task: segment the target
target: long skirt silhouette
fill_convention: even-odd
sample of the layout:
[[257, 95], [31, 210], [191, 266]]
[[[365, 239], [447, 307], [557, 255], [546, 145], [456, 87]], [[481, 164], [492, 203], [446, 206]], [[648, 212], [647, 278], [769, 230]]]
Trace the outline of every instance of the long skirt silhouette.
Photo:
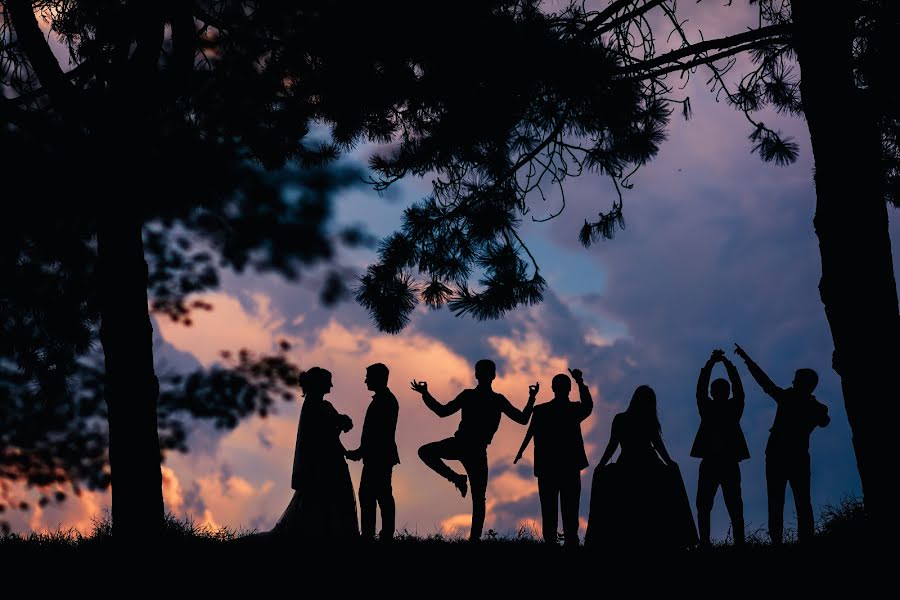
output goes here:
[[345, 418], [327, 401], [308, 402], [302, 408], [296, 447], [292, 483], [295, 492], [290, 502], [272, 532], [300, 539], [324, 543], [358, 538], [359, 532], [355, 492], [346, 461], [343, 456], [344, 450], [338, 438], [340, 419]]
[[359, 533], [358, 527], [356, 499], [348, 468], [345, 464], [343, 469], [333, 475], [303, 489], [295, 491], [289, 504], [275, 526], [273, 532], [311, 540], [319, 540], [325, 542], [357, 537]]
[[655, 457], [641, 462], [619, 462], [596, 468], [593, 475], [588, 526], [585, 535], [585, 546], [613, 551], [623, 548], [648, 549], [678, 549], [694, 546], [699, 542], [690, 504], [679, 468], [675, 465], [668, 466]]

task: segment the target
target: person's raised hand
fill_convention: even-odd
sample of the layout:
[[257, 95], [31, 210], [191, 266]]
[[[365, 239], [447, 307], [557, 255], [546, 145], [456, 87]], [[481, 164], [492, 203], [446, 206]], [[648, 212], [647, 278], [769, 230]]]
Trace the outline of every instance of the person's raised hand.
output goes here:
[[747, 359], [747, 354], [742, 347], [735, 343], [734, 353], [743, 359]]
[[529, 398], [532, 399], [536, 398], [536, 396], [539, 391], [539, 382], [537, 382], [533, 385], [529, 385]]
[[427, 382], [423, 381], [418, 381], [414, 380], [410, 383], [413, 390], [423, 395], [428, 393]]
[[583, 381], [583, 374], [581, 370], [576, 368], [577, 369], [568, 369], [570, 374], [577, 384], [581, 384]]

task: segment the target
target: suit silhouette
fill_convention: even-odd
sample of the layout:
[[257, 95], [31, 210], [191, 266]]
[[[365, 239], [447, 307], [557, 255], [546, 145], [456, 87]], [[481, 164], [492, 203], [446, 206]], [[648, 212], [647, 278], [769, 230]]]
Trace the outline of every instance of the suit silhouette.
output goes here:
[[[744, 525], [741, 483], [740, 461], [748, 459], [750, 455], [740, 422], [744, 410], [745, 396], [741, 381], [735, 365], [725, 357], [723, 351], [715, 350], [701, 370], [697, 383], [696, 398], [701, 421], [691, 452], [692, 457], [701, 458], [696, 501], [700, 542], [706, 545], [710, 544], [710, 516], [717, 490], [721, 486], [726, 506], [731, 520], [734, 542], [739, 545], [744, 543]], [[717, 379], [710, 390], [710, 376], [715, 363], [721, 361], [725, 367], [730, 381]]]
[[[524, 410], [518, 410], [502, 395], [492, 390], [492, 383], [496, 375], [496, 366], [491, 360], [481, 360], [476, 363], [475, 373], [478, 384], [477, 388], [464, 390], [454, 399], [446, 404], [439, 403], [428, 391], [426, 382], [412, 381], [412, 389], [420, 393], [426, 406], [439, 417], [448, 417], [460, 411], [462, 415], [459, 427], [453, 437], [424, 445], [418, 451], [420, 459], [434, 471], [452, 483], [464, 497], [471, 485], [473, 510], [470, 541], [479, 541], [482, 532], [486, 509], [486, 492], [488, 477], [487, 448], [498, 428], [503, 413], [516, 422], [524, 425], [530, 419], [535, 398], [531, 394]], [[467, 475], [457, 473], [445, 463], [444, 459], [461, 461]]]
[[543, 537], [546, 544], [557, 544], [558, 511], [561, 506], [565, 545], [578, 546], [578, 518], [581, 489], [581, 471], [588, 466], [580, 424], [592, 413], [593, 402], [589, 389], [583, 381], [580, 370], [575, 369], [572, 373], [579, 388], [580, 403], [568, 401], [572, 381], [564, 374], [555, 375], [552, 385], [554, 393], [553, 400], [535, 407], [529, 427], [515, 461], [519, 460], [533, 437], [534, 441], [534, 473], [538, 480], [539, 494], [541, 504]]
[[394, 466], [400, 462], [395, 437], [399, 408], [397, 399], [387, 386], [389, 369], [379, 362], [367, 368], [366, 384], [369, 389], [375, 392], [366, 413], [359, 448], [346, 452], [347, 459], [363, 461], [359, 492], [359, 500], [361, 515], [361, 532], [364, 539], [373, 539], [375, 534], [376, 505], [381, 508], [382, 526], [379, 538], [385, 541], [392, 539], [395, 528], [395, 504], [392, 491], [392, 471]]
[[777, 411], [766, 448], [766, 475], [768, 498], [769, 535], [773, 544], [781, 544], [783, 536], [783, 515], [786, 487], [790, 483], [794, 498], [798, 522], [798, 537], [801, 542], [811, 539], [814, 534], [814, 524], [810, 490], [811, 471], [809, 449], [809, 438], [815, 427], [826, 427], [830, 422], [827, 406], [817, 401], [812, 394], [818, 382], [818, 375], [811, 369], [797, 369], [791, 388], [779, 388], [740, 346], [736, 345], [735, 352], [744, 359], [751, 374], [766, 394], [777, 402]]

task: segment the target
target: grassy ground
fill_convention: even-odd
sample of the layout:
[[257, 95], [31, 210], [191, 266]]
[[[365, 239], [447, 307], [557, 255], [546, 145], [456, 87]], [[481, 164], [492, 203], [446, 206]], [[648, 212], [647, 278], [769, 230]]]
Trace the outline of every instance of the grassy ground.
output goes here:
[[254, 532], [216, 531], [196, 527], [192, 522], [169, 518], [165, 538], [126, 546], [114, 542], [108, 521], [99, 522], [91, 535], [62, 531], [49, 534], [11, 535], [0, 538], [0, 574], [40, 565], [49, 572], [100, 573], [121, 568], [178, 576], [226, 589], [247, 583], [273, 589], [287, 585], [290, 589], [314, 581], [332, 585], [334, 593], [356, 589], [428, 590], [429, 595], [480, 596], [493, 590], [533, 595], [548, 585], [558, 594], [568, 590], [600, 593], [611, 588], [632, 592], [658, 590], [700, 594], [722, 592], [744, 596], [824, 591], [834, 593], [843, 586], [865, 593], [877, 575], [887, 573], [876, 566], [886, 555], [865, 536], [865, 518], [860, 501], [848, 500], [823, 512], [815, 541], [804, 546], [791, 542], [777, 549], [764, 541], [761, 532], [752, 535], [743, 550], [724, 543], [707, 550], [657, 551], [648, 546], [624, 553], [614, 548], [599, 549], [546, 547], [527, 533], [509, 537], [489, 535], [478, 545], [438, 535], [424, 537], [402, 534], [389, 544], [375, 543], [336, 547], [325, 544], [312, 547]]

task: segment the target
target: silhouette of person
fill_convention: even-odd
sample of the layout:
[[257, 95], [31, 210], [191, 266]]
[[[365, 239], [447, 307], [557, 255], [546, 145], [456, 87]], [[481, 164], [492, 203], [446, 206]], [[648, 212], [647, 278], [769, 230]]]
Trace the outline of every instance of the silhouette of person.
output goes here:
[[366, 413], [359, 448], [345, 452], [349, 460], [363, 460], [363, 466], [359, 490], [362, 535], [364, 539], [373, 539], [375, 535], [376, 505], [380, 506], [382, 525], [379, 537], [385, 542], [393, 538], [395, 527], [395, 506], [391, 482], [393, 466], [400, 463], [395, 437], [399, 408], [398, 401], [388, 387], [389, 370], [383, 363], [376, 363], [367, 367], [365, 382], [368, 389], [374, 393]]
[[810, 540], [814, 534], [814, 524], [810, 490], [811, 473], [809, 449], [809, 438], [815, 427], [826, 427], [830, 422], [827, 406], [819, 402], [812, 393], [818, 384], [818, 375], [814, 370], [806, 368], [797, 369], [790, 388], [779, 388], [739, 345], [735, 344], [735, 353], [744, 360], [750, 373], [766, 394], [773, 398], [777, 404], [776, 414], [766, 447], [766, 477], [768, 500], [768, 525], [770, 538], [773, 544], [781, 544], [783, 540], [783, 514], [786, 488], [789, 483], [794, 497], [798, 523], [798, 539], [802, 542]]
[[[614, 417], [611, 428], [610, 440], [593, 476], [589, 522], [584, 545], [598, 547], [602, 544], [611, 548], [646, 548], [648, 544], [674, 548], [681, 548], [696, 545], [698, 540], [690, 505], [679, 469], [668, 453], [662, 439], [661, 428], [657, 415], [655, 391], [643, 384], [636, 389], [627, 409]], [[613, 455], [621, 445], [621, 452], [617, 462], [608, 464]]]
[[[411, 384], [413, 390], [420, 393], [426, 406], [439, 417], [444, 418], [461, 411], [462, 415], [459, 426], [453, 437], [424, 445], [417, 452], [422, 461], [434, 471], [452, 483], [464, 498], [467, 492], [467, 477], [471, 488], [473, 509], [470, 541], [479, 541], [482, 532], [485, 516], [486, 491], [488, 479], [487, 448], [498, 428], [503, 414], [519, 424], [528, 424], [534, 405], [536, 389], [531, 388], [526, 407], [521, 411], [514, 407], [503, 395], [492, 390], [492, 383], [496, 375], [496, 367], [493, 361], [485, 359], [478, 361], [475, 366], [476, 388], [465, 390], [447, 404], [441, 404], [429, 393], [426, 382], [413, 380]], [[461, 461], [466, 474], [457, 473], [445, 463], [444, 459]]]
[[317, 543], [335, 543], [358, 537], [359, 532], [354, 491], [347, 464], [344, 458], [345, 450], [339, 438], [340, 434], [353, 428], [352, 420], [346, 415], [341, 414], [323, 397], [333, 388], [331, 372], [319, 367], [313, 367], [298, 376], [304, 399], [299, 421], [291, 485], [296, 492], [272, 532], [286, 534]]
[[[705, 546], [710, 545], [710, 526], [711, 514], [717, 489], [721, 486], [726, 507], [730, 516], [735, 544], [742, 545], [745, 539], [741, 482], [740, 461], [748, 459], [750, 455], [740, 422], [744, 409], [745, 395], [736, 366], [724, 356], [724, 351], [718, 349], [713, 351], [709, 359], [701, 369], [697, 384], [696, 397], [701, 422], [691, 450], [691, 456], [702, 459], [700, 464], [696, 502], [700, 542]], [[720, 378], [710, 383], [711, 372], [716, 362], [723, 362], [730, 381]]]
[[[537, 478], [541, 505], [543, 535], [545, 543], [555, 545], [557, 541], [557, 524], [558, 512], [561, 507], [565, 546], [578, 546], [579, 511], [581, 488], [581, 471], [588, 466], [580, 424], [591, 414], [593, 407], [592, 397], [579, 369], [575, 369], [569, 371], [578, 386], [580, 402], [570, 402], [571, 381], [568, 375], [558, 374], [552, 379], [553, 400], [535, 407], [529, 427], [514, 462], [518, 462], [530, 442], [534, 437], [534, 473]], [[540, 387], [537, 383], [529, 388], [535, 396]]]

